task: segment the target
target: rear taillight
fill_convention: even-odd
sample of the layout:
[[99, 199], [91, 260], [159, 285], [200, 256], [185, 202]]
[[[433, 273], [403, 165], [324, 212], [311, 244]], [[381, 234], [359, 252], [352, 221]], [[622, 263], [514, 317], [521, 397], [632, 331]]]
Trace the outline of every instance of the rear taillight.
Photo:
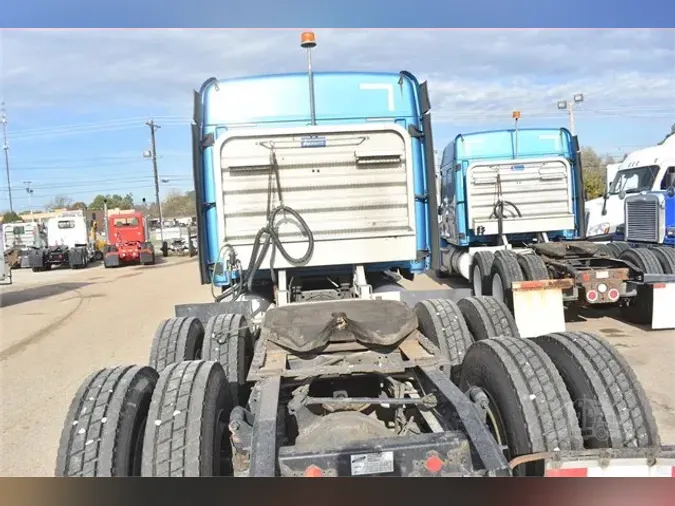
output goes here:
[[594, 290], [588, 290], [586, 293], [586, 297], [587, 301], [592, 303], [598, 300], [598, 292]]

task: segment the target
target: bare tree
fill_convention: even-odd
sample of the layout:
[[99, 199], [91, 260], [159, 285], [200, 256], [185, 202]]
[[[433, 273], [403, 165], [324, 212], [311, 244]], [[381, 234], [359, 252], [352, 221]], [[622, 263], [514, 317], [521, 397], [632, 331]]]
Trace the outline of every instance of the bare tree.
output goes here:
[[73, 199], [72, 199], [66, 195], [57, 195], [50, 201], [45, 205], [46, 210], [50, 211], [54, 211], [59, 209], [70, 208], [73, 203]]

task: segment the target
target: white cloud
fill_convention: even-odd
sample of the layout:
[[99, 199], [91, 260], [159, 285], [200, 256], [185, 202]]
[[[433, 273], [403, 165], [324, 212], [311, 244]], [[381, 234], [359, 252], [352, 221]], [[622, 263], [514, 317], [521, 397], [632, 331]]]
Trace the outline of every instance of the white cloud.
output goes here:
[[[675, 114], [675, 31], [655, 30], [347, 30], [316, 30], [319, 44], [313, 61], [317, 70], [365, 70], [388, 71], [408, 70], [429, 81], [436, 118], [447, 121], [496, 115], [517, 108], [526, 113], [555, 115], [555, 101], [581, 91], [588, 97], [583, 107], [595, 111], [656, 115]], [[80, 111], [132, 107], [144, 113], [174, 114], [189, 118], [191, 105], [190, 91], [212, 75], [222, 78], [251, 74], [303, 71], [306, 57], [299, 47], [299, 32], [280, 30], [57, 30], [53, 31], [4, 31], [2, 85], [4, 97], [13, 110], [57, 107]]]

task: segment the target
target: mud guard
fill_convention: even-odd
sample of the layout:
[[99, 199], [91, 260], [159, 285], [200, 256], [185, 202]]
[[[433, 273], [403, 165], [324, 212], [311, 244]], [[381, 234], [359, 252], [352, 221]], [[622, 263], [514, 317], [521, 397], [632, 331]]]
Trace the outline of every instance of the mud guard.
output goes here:
[[551, 333], [566, 331], [563, 298], [563, 290], [571, 289], [574, 285], [573, 279], [560, 279], [558, 280], [546, 280], [514, 282], [512, 286], [513, 298], [513, 314], [522, 338], [532, 338]]
[[44, 252], [41, 248], [37, 250], [31, 250], [29, 254], [29, 268], [44, 268]]
[[142, 244], [142, 248], [140, 252], [140, 263], [143, 265], [149, 265], [155, 263], [155, 256], [154, 245], [151, 243], [147, 242]]
[[651, 307], [651, 329], [656, 330], [675, 329], [675, 311], [673, 311], [673, 307], [675, 299], [675, 282], [666, 282], [662, 283], [656, 283], [646, 284], [639, 287], [637, 296], [645, 299], [646, 304]]
[[120, 264], [119, 252], [108, 252], [105, 256], [104, 261], [104, 265], [107, 267], [118, 267]]
[[68, 250], [68, 263], [71, 268], [83, 267], [85, 265], [87, 252], [85, 248], [75, 247]]

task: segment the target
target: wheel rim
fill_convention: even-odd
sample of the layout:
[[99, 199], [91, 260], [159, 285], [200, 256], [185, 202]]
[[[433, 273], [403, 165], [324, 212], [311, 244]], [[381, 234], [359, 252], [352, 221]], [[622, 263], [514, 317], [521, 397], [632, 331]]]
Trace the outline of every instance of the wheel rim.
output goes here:
[[478, 296], [482, 296], [482, 276], [479, 267], [474, 267], [472, 277], [473, 281], [473, 285], [474, 295]]
[[492, 296], [501, 302], [505, 301], [504, 300], [504, 295], [503, 284], [501, 276], [496, 272], [492, 279]]

